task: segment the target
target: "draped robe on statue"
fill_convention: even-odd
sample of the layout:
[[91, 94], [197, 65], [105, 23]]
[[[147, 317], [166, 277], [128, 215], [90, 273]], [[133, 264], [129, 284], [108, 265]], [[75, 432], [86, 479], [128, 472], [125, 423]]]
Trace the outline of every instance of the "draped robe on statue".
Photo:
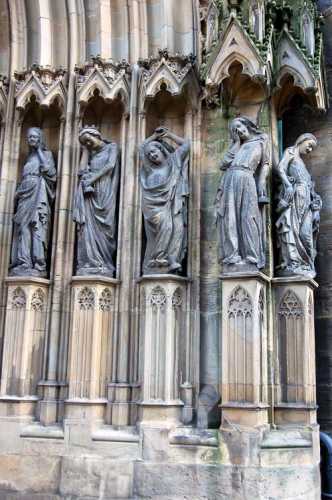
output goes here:
[[241, 144], [236, 151], [229, 151], [223, 160], [222, 169], [226, 171], [222, 178], [218, 192], [216, 207], [220, 241], [220, 260], [223, 265], [230, 265], [244, 263], [260, 268], [265, 267], [265, 241], [261, 210], [259, 205], [255, 175], [256, 169], [261, 165], [268, 162], [268, 156], [266, 148], [266, 135], [261, 134]]
[[315, 271], [314, 262], [316, 255], [316, 241], [319, 227], [320, 211], [322, 203], [319, 195], [315, 192], [313, 183], [310, 175], [303, 161], [300, 157], [295, 155], [294, 148], [287, 148], [278, 168], [283, 169], [293, 186], [294, 193], [292, 201], [288, 203], [284, 201], [284, 188], [282, 188], [279, 197], [279, 201], [277, 209], [280, 214], [276, 224], [278, 238], [277, 242], [280, 249], [281, 262], [279, 268], [283, 274], [302, 274], [311, 277], [315, 276]]

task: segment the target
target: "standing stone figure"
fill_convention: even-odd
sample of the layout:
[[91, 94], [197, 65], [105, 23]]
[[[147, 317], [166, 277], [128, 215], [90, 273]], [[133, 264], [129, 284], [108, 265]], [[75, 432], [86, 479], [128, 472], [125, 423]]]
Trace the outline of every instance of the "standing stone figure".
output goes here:
[[313, 279], [315, 275], [314, 261], [316, 256], [316, 246], [322, 203], [320, 196], [315, 191], [313, 182], [301, 157], [311, 152], [317, 145], [317, 139], [311, 134], [303, 134], [297, 140], [294, 146], [286, 149], [277, 169], [281, 183], [279, 192], [277, 210], [279, 217], [276, 222], [278, 246], [280, 250], [280, 263], [278, 267], [280, 275], [303, 275]]
[[[188, 185], [188, 168], [190, 145], [189, 141], [179, 137], [160, 126], [140, 147], [142, 166], [140, 173], [140, 179], [142, 190], [142, 206], [146, 239], [146, 249], [143, 266], [143, 274], [171, 273], [180, 272], [187, 248], [187, 219]], [[165, 139], [173, 140], [178, 146], [175, 150]]]
[[83, 148], [80, 167], [78, 174], [79, 182], [75, 202], [73, 218], [77, 225], [77, 258], [76, 275], [102, 275], [113, 276], [115, 268], [113, 258], [116, 248], [116, 220], [115, 216], [119, 178], [119, 149], [116, 143], [111, 143], [103, 138], [98, 130], [93, 126], [86, 126], [79, 132], [79, 140]]
[[220, 260], [224, 271], [255, 271], [265, 267], [265, 233], [262, 218], [262, 206], [268, 202], [266, 191], [266, 179], [269, 167], [268, 138], [252, 121], [242, 116], [232, 120], [230, 127], [231, 144], [221, 164], [221, 170], [225, 171], [220, 183], [216, 200], [217, 223], [220, 240]]
[[52, 153], [45, 145], [41, 128], [34, 127], [28, 129], [27, 140], [29, 147], [29, 153], [23, 168], [22, 180], [16, 189], [15, 199], [16, 205], [14, 219], [14, 230], [11, 256], [10, 275], [23, 276], [34, 276], [47, 277], [47, 250], [50, 236], [51, 206], [55, 196], [56, 170]]

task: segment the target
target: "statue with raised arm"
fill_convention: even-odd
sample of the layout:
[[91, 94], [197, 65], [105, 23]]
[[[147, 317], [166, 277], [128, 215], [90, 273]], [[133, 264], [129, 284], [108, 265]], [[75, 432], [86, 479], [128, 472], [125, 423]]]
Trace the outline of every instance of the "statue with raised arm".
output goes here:
[[265, 267], [265, 230], [263, 220], [263, 206], [268, 202], [266, 186], [266, 180], [269, 168], [269, 161], [268, 138], [250, 119], [243, 116], [231, 120], [230, 127], [231, 144], [221, 163], [221, 170], [225, 172], [221, 179], [220, 185], [217, 193], [216, 206], [217, 223], [220, 241], [219, 248], [219, 256], [224, 272], [235, 272], [256, 271]]
[[[174, 273], [181, 272], [183, 260], [187, 250], [187, 208], [189, 191], [188, 186], [188, 169], [190, 146], [189, 141], [177, 136], [164, 127], [160, 127], [140, 146], [140, 155], [142, 163], [140, 174], [140, 179], [142, 190], [142, 206], [146, 239], [146, 248], [143, 266], [143, 274]], [[174, 142], [178, 146], [174, 148], [167, 140]]]
[[112, 277], [115, 271], [114, 256], [116, 249], [116, 209], [119, 178], [119, 149], [116, 143], [111, 143], [103, 138], [98, 130], [93, 126], [86, 126], [79, 132], [79, 140], [83, 148], [78, 176], [79, 180], [75, 201], [73, 218], [77, 225], [77, 244], [76, 275], [104, 275]]
[[322, 203], [320, 196], [315, 192], [314, 184], [302, 158], [313, 150], [317, 145], [317, 141], [314, 135], [306, 133], [300, 136], [293, 147], [287, 148], [277, 168], [280, 184], [277, 209], [279, 216], [276, 222], [277, 236], [277, 243], [279, 250], [279, 264], [277, 268], [279, 275], [287, 276], [292, 275], [301, 275], [311, 278], [316, 277], [314, 262], [316, 255], [316, 246]]
[[15, 203], [14, 226], [10, 270], [10, 275], [21, 276], [34, 276], [47, 277], [47, 253], [50, 236], [51, 218], [51, 207], [55, 196], [56, 174], [54, 159], [52, 153], [44, 143], [42, 129], [33, 126], [27, 130], [27, 140], [29, 148], [29, 153], [23, 167], [22, 179], [15, 192]]

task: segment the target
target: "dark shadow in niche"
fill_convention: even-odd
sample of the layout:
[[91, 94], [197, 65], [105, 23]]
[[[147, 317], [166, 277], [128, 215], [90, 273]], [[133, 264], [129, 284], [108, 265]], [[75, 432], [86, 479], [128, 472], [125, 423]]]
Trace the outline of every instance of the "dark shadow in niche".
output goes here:
[[[190, 139], [185, 132], [185, 124], [186, 114], [188, 110], [189, 100], [185, 91], [180, 96], [172, 96], [166, 89], [166, 85], [162, 84], [161, 89], [153, 99], [146, 102], [145, 108], [146, 110], [146, 137], [150, 137], [157, 127], [165, 127], [171, 132], [186, 139]], [[188, 240], [186, 253], [182, 263], [182, 267], [180, 271], [175, 274], [182, 276], [188, 276], [188, 258], [190, 243]], [[141, 264], [141, 271], [143, 274], [143, 264], [146, 247], [146, 237], [143, 219], [143, 226]], [[190, 234], [189, 228], [190, 204], [190, 198], [191, 194], [189, 194], [187, 221], [187, 234]], [[190, 178], [190, 170], [191, 166], [189, 162], [188, 178]], [[166, 141], [173, 146], [176, 146], [173, 141]], [[142, 167], [140, 162], [140, 168]]]
[[22, 179], [23, 167], [29, 153], [29, 149], [26, 138], [28, 129], [32, 127], [37, 127], [42, 130], [44, 141], [48, 149], [52, 152], [54, 159], [55, 167], [57, 171], [57, 180], [55, 190], [55, 199], [51, 207], [51, 212], [50, 233], [46, 260], [47, 266], [47, 277], [50, 276], [52, 264], [52, 255], [54, 255], [55, 245], [55, 231], [56, 225], [58, 196], [60, 187], [58, 180], [59, 175], [58, 168], [58, 160], [60, 144], [59, 143], [60, 137], [61, 119], [63, 112], [57, 99], [56, 98], [48, 108], [41, 107], [33, 95], [25, 108], [21, 132], [20, 142], [19, 159], [17, 173], [16, 188]]
[[[100, 131], [102, 138], [110, 142], [114, 142], [118, 145], [120, 154], [119, 163], [119, 182], [116, 197], [116, 205], [115, 212], [116, 222], [115, 231], [116, 249], [113, 257], [113, 261], [115, 269], [114, 278], [118, 276], [117, 256], [119, 243], [120, 209], [120, 197], [121, 187], [123, 182], [122, 177], [122, 162], [124, 146], [123, 141], [123, 124], [125, 109], [124, 104], [120, 96], [111, 101], [106, 101], [100, 94], [99, 90], [96, 89], [93, 96], [82, 111], [82, 126], [94, 126]], [[75, 276], [76, 266], [77, 244], [77, 237], [75, 238], [74, 253], [75, 257], [73, 265], [73, 273]]]

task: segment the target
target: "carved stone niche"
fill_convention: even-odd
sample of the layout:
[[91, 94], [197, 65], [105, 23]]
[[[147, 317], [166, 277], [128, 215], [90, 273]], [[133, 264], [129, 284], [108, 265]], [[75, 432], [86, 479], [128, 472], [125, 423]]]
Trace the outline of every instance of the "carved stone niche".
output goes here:
[[186, 323], [186, 306], [187, 280], [178, 276], [166, 275], [155, 275], [142, 277], [140, 281], [141, 297], [141, 313], [140, 332], [142, 347], [140, 355], [140, 374], [142, 382], [141, 399], [139, 406], [139, 421], [147, 426], [155, 425], [167, 428], [178, 425], [180, 421], [183, 403], [180, 399], [180, 374], [183, 370], [179, 362], [182, 357], [180, 352], [181, 338], [184, 334]]
[[141, 112], [147, 111], [146, 105], [154, 99], [161, 90], [165, 91], [173, 97], [182, 95], [187, 91], [192, 108], [197, 108], [197, 100], [200, 93], [200, 89], [199, 82], [195, 67], [195, 57], [192, 55], [186, 56], [172, 55], [165, 49], [159, 51], [159, 57], [142, 60], [138, 62], [142, 69], [139, 93], [139, 106]]
[[[13, 136], [21, 138], [14, 144], [14, 160], [8, 176], [14, 187], [22, 186], [23, 172], [27, 175], [34, 175], [33, 166], [28, 166], [28, 160], [31, 148], [28, 143], [27, 134], [30, 128], [40, 128], [41, 147], [48, 162], [48, 167], [45, 176], [51, 185], [40, 203], [44, 210], [43, 214], [41, 207], [33, 206], [36, 195], [35, 189], [29, 199], [26, 194], [20, 198], [10, 200], [12, 210], [11, 217], [17, 214], [18, 209], [22, 214], [31, 212], [30, 219], [25, 221], [21, 214], [13, 224], [14, 228], [9, 274], [15, 276], [40, 276], [45, 277], [49, 275], [51, 256], [52, 229], [56, 227], [58, 217], [55, 213], [55, 200], [57, 191], [56, 172], [61, 171], [60, 161], [62, 157], [63, 138], [65, 121], [64, 116], [66, 105], [66, 90], [67, 78], [64, 70], [34, 65], [29, 70], [15, 73], [15, 115]], [[43, 221], [43, 228], [36, 231], [37, 237], [33, 234], [31, 220], [34, 216]], [[16, 248], [17, 242], [22, 240], [27, 248], [23, 251]], [[34, 239], [41, 242], [37, 252], [33, 251], [34, 243], [30, 242]], [[17, 253], [24, 252], [24, 258], [18, 260]]]
[[275, 342], [274, 349], [275, 354], [274, 359], [275, 371], [274, 420], [277, 425], [308, 424], [316, 423], [316, 393], [315, 370], [315, 339], [314, 316], [314, 301], [313, 297], [314, 289], [319, 285], [311, 279], [291, 278], [276, 278], [272, 280], [273, 288]]
[[[291, 97], [298, 95], [302, 96], [309, 105], [313, 108], [320, 111], [325, 111], [328, 106], [328, 97], [322, 61], [322, 44], [321, 33], [318, 37], [318, 45], [315, 50], [315, 54], [308, 55], [310, 49], [304, 50], [299, 46], [299, 41], [295, 39], [289, 30], [284, 29], [278, 39], [276, 49], [275, 86], [273, 90], [274, 100], [278, 115], [281, 116], [288, 107]], [[308, 29], [305, 36], [311, 36]]]
[[[163, 127], [180, 137], [193, 142], [197, 123], [197, 107], [200, 89], [193, 56], [182, 57], [177, 55], [170, 55], [167, 50], [160, 50], [159, 57], [139, 61], [141, 68], [141, 74], [139, 87], [140, 133], [143, 141], [152, 135], [156, 128]], [[191, 218], [190, 212], [193, 189], [191, 172], [195, 171], [196, 166], [194, 157], [188, 155], [182, 173], [189, 184], [186, 196], [186, 206], [189, 206], [189, 210], [182, 210], [189, 222]], [[177, 271], [180, 275], [186, 275], [188, 270], [188, 264], [191, 260], [190, 248], [186, 248], [181, 259], [182, 269]], [[173, 272], [165, 266], [155, 266], [154, 270], [155, 274]], [[146, 243], [148, 239], [146, 233], [142, 229], [142, 258], [145, 253]], [[143, 261], [143, 274], [148, 274], [148, 270]], [[171, 146], [177, 146], [173, 141], [169, 141]]]
[[100, 420], [104, 420], [107, 404], [108, 386], [114, 379], [115, 375], [114, 356], [113, 352], [117, 343], [117, 309], [116, 305], [118, 281], [108, 277], [74, 277], [72, 281], [72, 312], [69, 345], [68, 380], [68, 398], [65, 402], [65, 418], [90, 418]]
[[267, 388], [267, 321], [266, 290], [267, 278], [261, 273], [232, 277], [222, 277], [222, 328], [220, 336], [221, 360], [221, 379], [220, 383], [222, 418], [221, 428], [233, 423], [253, 427], [265, 425], [268, 419]]
[[[109, 201], [110, 211], [114, 212], [118, 203], [118, 198], [122, 183], [121, 178], [121, 172], [124, 172], [124, 163], [126, 156], [128, 119], [130, 95], [130, 74], [129, 65], [125, 62], [116, 64], [111, 60], [105, 60], [99, 57], [95, 58], [81, 66], [75, 67], [76, 75], [77, 105], [76, 115], [78, 120], [76, 126], [75, 137], [79, 137], [79, 134], [83, 127], [89, 126], [98, 129], [104, 141], [112, 144], [112, 150], [122, 152], [118, 156], [113, 173], [108, 178], [109, 184], [114, 202]], [[107, 274], [111, 276], [115, 267], [113, 277], [119, 274], [119, 264], [117, 257], [117, 251], [118, 232], [121, 228], [121, 217], [116, 212], [112, 219], [113, 242], [107, 243], [114, 248], [112, 257], [113, 263], [106, 262], [104, 272], [101, 266], [100, 271], [93, 266], [88, 270], [80, 269], [78, 253], [75, 260], [75, 273], [80, 274], [100, 275]], [[76, 157], [78, 162], [84, 157], [85, 148], [80, 146], [79, 153]], [[77, 170], [82, 168], [81, 163]], [[78, 192], [80, 183], [78, 179]], [[107, 270], [108, 266], [112, 271]]]
[[[205, 101], [208, 107], [220, 106], [220, 94], [225, 114], [229, 115], [229, 107], [234, 107], [233, 114], [244, 114], [257, 122], [257, 115], [261, 104], [267, 97], [272, 78], [271, 69], [269, 62], [269, 46], [264, 53], [249, 35], [234, 14], [231, 14], [221, 36], [207, 60], [202, 72], [202, 76], [205, 81]], [[248, 104], [253, 102], [258, 103], [254, 106]]]
[[43, 376], [44, 351], [46, 338], [46, 321], [49, 281], [42, 278], [11, 277], [6, 280], [8, 291], [5, 322], [0, 397], [0, 416], [11, 416], [34, 417], [38, 398], [38, 384]]

